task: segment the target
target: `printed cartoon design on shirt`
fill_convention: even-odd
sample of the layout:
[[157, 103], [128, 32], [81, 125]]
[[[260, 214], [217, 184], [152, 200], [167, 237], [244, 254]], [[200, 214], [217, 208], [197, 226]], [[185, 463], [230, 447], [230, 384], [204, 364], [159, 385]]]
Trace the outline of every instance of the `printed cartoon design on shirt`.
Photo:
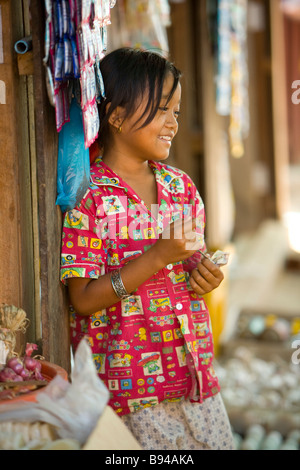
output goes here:
[[[110, 391], [109, 405], [120, 415], [154, 406], [163, 401], [178, 401], [184, 398], [200, 401], [219, 392], [218, 380], [213, 370], [213, 341], [208, 310], [203, 298], [195, 294], [189, 283], [189, 275], [202, 256], [196, 254], [187, 260], [167, 266], [156, 273], [127, 298], [88, 317], [79, 316], [70, 306], [71, 341], [75, 349], [84, 336], [89, 340], [98, 374]], [[204, 246], [204, 207], [198, 192], [191, 180], [186, 174], [165, 164], [148, 162], [156, 178], [158, 201], [157, 211], [152, 213], [129, 186], [98, 158], [91, 167], [91, 185], [80, 205], [65, 215], [61, 251], [61, 281], [67, 284], [70, 277], [97, 278], [125, 265], [148, 250], [167, 226], [174, 220], [189, 215], [197, 218], [197, 236]]]
[[134, 315], [142, 315], [144, 314], [141, 300], [141, 297], [132, 295], [126, 299], [122, 300], [122, 308], [121, 306], [122, 312], [122, 316], [124, 316], [128, 317]]
[[158, 398], [156, 397], [147, 397], [143, 398], [139, 398], [132, 400], [128, 400], [128, 405], [131, 412], [135, 412], [140, 410], [144, 408], [147, 408], [152, 407], [158, 404]]
[[149, 353], [141, 354], [141, 358], [138, 362], [137, 365], [143, 367], [144, 375], [147, 375], [158, 374], [162, 373], [161, 357], [159, 352], [155, 352], [153, 353], [147, 354]]
[[111, 195], [111, 196], [106, 197], [102, 197], [104, 211], [107, 215], [120, 213], [125, 212], [125, 208], [123, 206], [118, 196]]
[[89, 228], [89, 221], [88, 216], [84, 214], [77, 210], [73, 209], [72, 211], [67, 212], [64, 223], [65, 227], [74, 228], [78, 229], [79, 230], [88, 230]]
[[109, 319], [109, 318], [106, 314], [106, 310], [101, 311], [94, 313], [96, 314], [91, 315], [91, 328], [97, 328], [106, 327], [108, 323]]

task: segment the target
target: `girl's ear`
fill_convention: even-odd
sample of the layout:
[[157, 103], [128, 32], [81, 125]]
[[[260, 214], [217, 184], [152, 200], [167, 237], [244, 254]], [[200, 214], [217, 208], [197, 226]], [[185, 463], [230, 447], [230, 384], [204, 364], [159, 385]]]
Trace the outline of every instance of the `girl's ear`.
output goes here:
[[[125, 109], [119, 106], [115, 108], [111, 114], [108, 121], [110, 125], [118, 129], [121, 127], [124, 121], [125, 117]], [[108, 107], [110, 104], [109, 102], [109, 104]]]

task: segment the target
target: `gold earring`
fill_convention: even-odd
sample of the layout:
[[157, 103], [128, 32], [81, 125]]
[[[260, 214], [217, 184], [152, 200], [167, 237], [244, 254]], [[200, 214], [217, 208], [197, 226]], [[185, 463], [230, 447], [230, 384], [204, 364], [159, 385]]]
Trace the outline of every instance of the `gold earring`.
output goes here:
[[122, 126], [118, 126], [120, 127], [117, 129], [118, 134], [119, 133], [123, 132], [122, 131]]

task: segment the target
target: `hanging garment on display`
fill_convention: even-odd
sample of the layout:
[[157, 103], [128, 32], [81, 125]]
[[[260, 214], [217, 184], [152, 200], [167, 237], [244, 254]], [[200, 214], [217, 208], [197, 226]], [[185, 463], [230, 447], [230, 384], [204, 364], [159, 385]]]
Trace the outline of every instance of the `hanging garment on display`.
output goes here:
[[231, 111], [231, 72], [232, 68], [231, 53], [231, 15], [233, 0], [219, 0], [218, 17], [218, 68], [216, 86], [216, 106], [218, 114], [225, 116], [229, 116]]
[[50, 102], [55, 108], [57, 132], [60, 132], [65, 123], [70, 122], [69, 110], [72, 97], [71, 93], [73, 80], [79, 80], [81, 88], [81, 106], [83, 117], [83, 127], [85, 147], [88, 148], [97, 139], [99, 127], [99, 119], [97, 103], [104, 95], [104, 89], [99, 64], [107, 48], [107, 27], [110, 23], [110, 9], [114, 7], [116, 0], [45, 0], [46, 23], [45, 28], [45, 52], [44, 63], [46, 67], [46, 82]]
[[231, 155], [237, 158], [244, 156], [244, 141], [249, 132], [249, 109], [248, 86], [247, 32], [247, 0], [219, 0], [218, 9], [218, 41], [216, 89], [216, 107], [217, 113], [223, 116], [230, 116], [230, 124], [229, 131]]
[[100, 61], [107, 48], [107, 27], [110, 23], [110, 9], [114, 7], [116, 0], [45, 0], [45, 50], [44, 63], [46, 70], [46, 82], [49, 100], [55, 109], [56, 127], [59, 134], [59, 144], [57, 178], [57, 199], [56, 204], [60, 205], [62, 211], [71, 210], [82, 198], [89, 184], [90, 166], [89, 148], [97, 139], [99, 128], [99, 117], [97, 103], [105, 96], [105, 92], [100, 67]]
[[249, 131], [249, 108], [248, 85], [248, 73], [247, 40], [247, 0], [235, 0], [232, 11], [232, 28], [231, 45], [232, 67], [232, 94], [231, 105], [230, 126], [229, 130], [230, 138], [230, 146], [232, 157], [239, 158], [244, 155], [244, 141], [248, 135]]

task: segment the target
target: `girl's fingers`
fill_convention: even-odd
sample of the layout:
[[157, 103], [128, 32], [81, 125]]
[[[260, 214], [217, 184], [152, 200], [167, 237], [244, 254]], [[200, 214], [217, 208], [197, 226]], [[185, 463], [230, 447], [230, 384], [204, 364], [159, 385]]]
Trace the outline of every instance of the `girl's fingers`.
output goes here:
[[212, 279], [211, 278], [211, 276], [219, 280], [223, 280], [224, 279], [224, 275], [222, 270], [215, 264], [211, 261], [205, 258], [203, 258], [201, 262], [202, 263], [198, 263], [197, 268], [200, 274], [206, 278]]
[[193, 270], [190, 277], [190, 281], [191, 285], [195, 292], [201, 295], [208, 293], [218, 287], [224, 278], [222, 271], [216, 266], [211, 266], [212, 263], [208, 261], [208, 265], [209, 269], [201, 263], [198, 264], [197, 269]]
[[190, 276], [189, 281], [191, 286], [195, 292], [196, 293], [199, 295], [203, 295], [211, 291], [212, 290], [206, 290], [201, 287], [194, 279], [192, 276]]
[[218, 286], [218, 282], [216, 282], [215, 278], [209, 274], [206, 277], [201, 275], [198, 270], [199, 269], [194, 269], [191, 274], [192, 278], [201, 289], [206, 292], [209, 292]]

